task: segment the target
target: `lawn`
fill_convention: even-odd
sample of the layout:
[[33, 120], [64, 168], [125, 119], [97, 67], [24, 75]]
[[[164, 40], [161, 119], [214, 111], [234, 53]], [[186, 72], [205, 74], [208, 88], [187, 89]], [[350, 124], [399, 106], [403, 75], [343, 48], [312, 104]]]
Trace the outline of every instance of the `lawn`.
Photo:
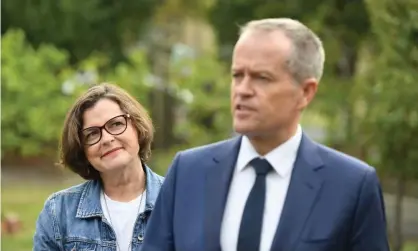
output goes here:
[[22, 228], [20, 232], [12, 236], [6, 235], [2, 232], [1, 250], [6, 251], [27, 251], [32, 250], [32, 240], [36, 219], [43, 206], [46, 199], [53, 192], [69, 186], [68, 184], [50, 186], [42, 185], [23, 185], [19, 184], [19, 185], [2, 186], [1, 197], [2, 214], [6, 215], [9, 213], [16, 213], [22, 222]]
[[[45, 200], [52, 192], [57, 191], [69, 186], [71, 184], [51, 185], [40, 185], [28, 184], [24, 185], [21, 184], [17, 185], [13, 185], [3, 186], [1, 192], [2, 214], [7, 214], [12, 212], [18, 214], [23, 224], [22, 230], [17, 234], [13, 236], [10, 236], [2, 234], [1, 249], [3, 251], [28, 251], [32, 250], [32, 238], [33, 236], [35, 223], [38, 215], [43, 206]], [[406, 246], [404, 250], [407, 251], [418, 251], [418, 244], [413, 244], [411, 243]]]

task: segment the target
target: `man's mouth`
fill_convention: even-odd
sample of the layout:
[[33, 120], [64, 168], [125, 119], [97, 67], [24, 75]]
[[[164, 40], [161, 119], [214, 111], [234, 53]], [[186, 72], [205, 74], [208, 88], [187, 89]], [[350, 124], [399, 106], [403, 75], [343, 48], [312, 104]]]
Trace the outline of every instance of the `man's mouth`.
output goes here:
[[252, 111], [253, 109], [251, 107], [239, 104], [237, 105], [236, 106], [236, 110], [241, 111]]

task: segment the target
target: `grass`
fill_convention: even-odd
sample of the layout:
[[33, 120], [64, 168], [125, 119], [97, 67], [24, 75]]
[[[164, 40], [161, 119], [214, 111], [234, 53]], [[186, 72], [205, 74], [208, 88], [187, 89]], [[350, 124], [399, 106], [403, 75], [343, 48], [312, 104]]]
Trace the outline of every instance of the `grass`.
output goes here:
[[68, 187], [68, 184], [56, 185], [35, 185], [31, 184], [26, 186], [20, 185], [11, 185], [6, 187], [2, 187], [1, 195], [2, 205], [2, 214], [6, 215], [9, 213], [16, 213], [19, 217], [22, 223], [22, 230], [15, 235], [8, 235], [2, 234], [1, 250], [6, 251], [27, 251], [32, 250], [32, 239], [34, 232], [36, 220], [40, 211], [43, 207], [45, 201], [50, 194], [63, 188]]
[[[20, 184], [19, 185], [15, 184], [15, 185], [2, 186], [1, 196], [2, 200], [2, 214], [13, 213], [11, 212], [18, 214], [22, 222], [23, 228], [20, 232], [13, 236], [2, 234], [1, 250], [6, 251], [28, 251], [32, 250], [32, 239], [34, 232], [35, 225], [37, 217], [43, 206], [44, 202], [49, 195], [54, 192], [70, 186], [72, 184], [48, 185], [40, 185], [28, 184], [24, 185]], [[418, 251], [418, 243], [407, 243], [403, 251]]]

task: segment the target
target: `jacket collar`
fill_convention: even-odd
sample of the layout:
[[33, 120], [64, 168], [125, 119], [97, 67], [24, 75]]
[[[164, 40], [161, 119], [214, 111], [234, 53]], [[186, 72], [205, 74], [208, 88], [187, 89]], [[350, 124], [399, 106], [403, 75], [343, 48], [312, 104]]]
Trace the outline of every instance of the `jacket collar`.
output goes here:
[[[297, 153], [297, 157], [295, 162], [289, 187], [280, 222], [277, 229], [271, 250], [294, 250], [292, 246], [303, 229], [303, 224], [309, 215], [311, 209], [315, 202], [320, 190], [322, 183], [320, 176], [315, 172], [323, 166], [322, 159], [318, 152], [317, 144], [311, 140], [303, 133]], [[205, 250], [210, 251], [216, 250], [220, 251], [220, 237], [221, 225], [229, 189], [241, 144], [242, 137], [236, 137], [219, 145], [214, 152], [214, 164], [207, 168], [207, 175], [205, 191], [205, 201], [208, 206], [205, 212]], [[289, 233], [289, 229], [294, 230]]]
[[[100, 201], [100, 194], [102, 190], [102, 185], [100, 180], [93, 180], [87, 182], [82, 191], [81, 197], [78, 206], [76, 216], [78, 218], [103, 217], [104, 216]], [[144, 165], [144, 169], [146, 174], [146, 199], [145, 212], [150, 211], [154, 208], [157, 197], [158, 197], [159, 191], [163, 182], [163, 178], [151, 170], [148, 166]]]

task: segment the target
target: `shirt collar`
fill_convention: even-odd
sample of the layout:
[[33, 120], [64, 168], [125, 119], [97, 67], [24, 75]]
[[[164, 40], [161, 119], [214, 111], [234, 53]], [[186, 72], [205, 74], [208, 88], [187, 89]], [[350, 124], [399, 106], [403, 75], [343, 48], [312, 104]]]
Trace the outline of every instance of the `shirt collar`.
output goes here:
[[300, 125], [298, 125], [296, 133], [292, 137], [282, 144], [275, 148], [264, 156], [260, 156], [254, 148], [251, 143], [247, 136], [242, 136], [241, 144], [237, 160], [237, 171], [241, 171], [248, 166], [249, 162], [253, 159], [258, 157], [267, 159], [277, 173], [282, 177], [288, 176], [293, 168], [294, 162], [296, 159], [298, 149], [301, 141], [302, 135], [302, 130]]

